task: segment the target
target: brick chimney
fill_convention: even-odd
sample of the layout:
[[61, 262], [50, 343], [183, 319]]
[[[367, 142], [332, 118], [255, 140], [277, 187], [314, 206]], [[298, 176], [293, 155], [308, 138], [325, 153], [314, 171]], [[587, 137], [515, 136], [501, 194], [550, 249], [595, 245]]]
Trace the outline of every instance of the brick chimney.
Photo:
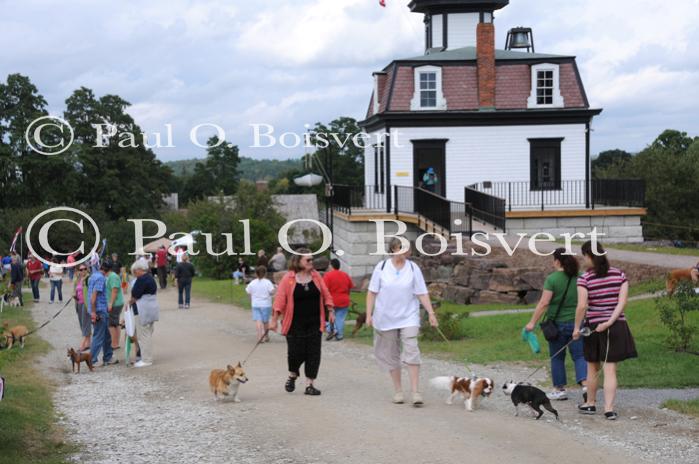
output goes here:
[[494, 24], [481, 22], [477, 27], [477, 60], [478, 90], [479, 106], [481, 110], [495, 109], [496, 78], [495, 55], [495, 33]]

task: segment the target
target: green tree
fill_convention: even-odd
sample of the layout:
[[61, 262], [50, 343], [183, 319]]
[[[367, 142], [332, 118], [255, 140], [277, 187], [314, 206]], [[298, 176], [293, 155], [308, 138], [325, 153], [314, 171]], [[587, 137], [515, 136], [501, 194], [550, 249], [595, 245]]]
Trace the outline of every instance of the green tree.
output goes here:
[[592, 160], [592, 174], [593, 178], [622, 178], [627, 177], [623, 174], [628, 167], [632, 159], [633, 155], [625, 150], [615, 149], [601, 152], [596, 158]]
[[[212, 251], [217, 254], [227, 250], [227, 240], [223, 233], [232, 233], [235, 254], [244, 253], [244, 227], [241, 220], [249, 220], [251, 252], [255, 253], [259, 249], [273, 250], [278, 244], [277, 233], [285, 221], [275, 208], [271, 196], [268, 192], [258, 192], [253, 184], [244, 181], [230, 203], [211, 201], [197, 201], [190, 204], [187, 215], [187, 222], [191, 230], [199, 230], [212, 234]], [[201, 235], [197, 242], [197, 248], [201, 253], [194, 258], [195, 264], [205, 275], [216, 278], [228, 278], [236, 267], [239, 256], [233, 255], [211, 256], [205, 252], [205, 238]], [[255, 256], [243, 256], [251, 266], [255, 264]]]
[[360, 186], [364, 184], [364, 149], [353, 142], [354, 136], [362, 132], [355, 119], [350, 117], [341, 117], [332, 121], [327, 125], [317, 122], [311, 133], [311, 140], [318, 148], [314, 155], [323, 166], [334, 183]]
[[[36, 205], [54, 205], [63, 203], [70, 198], [70, 189], [75, 186], [75, 180], [72, 175], [72, 161], [69, 154], [46, 156], [35, 152], [26, 140], [25, 133], [35, 119], [48, 115], [46, 101], [28, 77], [18, 74], [10, 74], [5, 84], [0, 82], [0, 191], [0, 208], [9, 207], [24, 207]], [[60, 132], [55, 128], [42, 132], [42, 141], [51, 145], [60, 142]]]
[[[106, 95], [97, 99], [92, 90], [82, 87], [74, 92], [66, 101], [65, 118], [75, 130], [75, 141], [70, 151], [74, 154], [76, 171], [79, 176], [79, 183], [73, 199], [79, 203], [103, 210], [112, 219], [132, 217], [145, 214], [154, 215], [161, 208], [163, 195], [168, 193], [168, 182], [172, 172], [163, 166], [152, 151], [145, 146], [142, 131], [126, 111], [130, 104], [116, 95]], [[96, 125], [101, 125], [103, 136], [99, 137]]]

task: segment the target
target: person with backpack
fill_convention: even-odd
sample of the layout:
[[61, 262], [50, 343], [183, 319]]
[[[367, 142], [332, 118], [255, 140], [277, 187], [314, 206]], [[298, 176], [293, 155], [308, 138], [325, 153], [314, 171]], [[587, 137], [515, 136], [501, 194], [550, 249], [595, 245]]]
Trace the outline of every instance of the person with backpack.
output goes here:
[[[565, 361], [567, 351], [569, 352], [574, 364], [577, 384], [583, 388], [583, 395], [586, 391], [587, 371], [587, 365], [583, 355], [583, 347], [582, 340], [572, 341], [572, 336], [575, 326], [575, 313], [578, 301], [577, 294], [577, 283], [579, 272], [579, 264], [577, 258], [573, 255], [566, 254], [566, 248], [557, 248], [553, 254], [553, 264], [554, 271], [545, 279], [542, 295], [529, 322], [524, 328], [529, 332], [534, 331], [537, 323], [545, 316], [544, 322], [541, 323], [541, 328], [549, 346], [552, 378], [554, 390], [547, 395], [551, 400], [568, 400], [567, 387], [567, 377]], [[564, 347], [570, 343], [566, 351]]]
[[421, 360], [418, 339], [420, 328], [420, 302], [429, 314], [429, 322], [432, 327], [438, 327], [438, 322], [432, 306], [424, 278], [420, 268], [413, 262], [408, 259], [411, 253], [409, 245], [405, 250], [399, 238], [395, 238], [390, 241], [388, 249], [391, 257], [379, 263], [373, 271], [367, 294], [366, 307], [366, 325], [374, 328], [374, 354], [381, 369], [389, 372], [393, 383], [395, 392], [393, 398], [395, 404], [405, 403], [401, 382], [402, 365], [406, 365], [410, 376], [412, 395], [411, 401], [414, 406], [420, 406], [424, 403], [419, 388], [419, 371]]

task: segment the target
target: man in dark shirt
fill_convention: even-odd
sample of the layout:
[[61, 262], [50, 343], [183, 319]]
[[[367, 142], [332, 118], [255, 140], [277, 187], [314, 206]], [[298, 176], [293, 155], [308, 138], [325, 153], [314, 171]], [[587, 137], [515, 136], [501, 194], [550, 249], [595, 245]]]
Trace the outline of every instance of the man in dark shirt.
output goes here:
[[12, 255], [11, 269], [10, 272], [11, 276], [10, 281], [14, 288], [14, 296], [18, 298], [21, 306], [23, 306], [22, 287], [24, 276], [24, 271], [22, 267], [21, 261], [18, 255]]
[[[182, 261], [177, 266], [175, 270], [175, 276], [178, 288], [178, 303], [179, 309], [190, 309], [190, 301], [192, 280], [195, 275], [195, 268], [189, 261], [189, 255], [185, 253], [182, 256]], [[183, 299], [183, 292], [184, 294], [184, 302]]]

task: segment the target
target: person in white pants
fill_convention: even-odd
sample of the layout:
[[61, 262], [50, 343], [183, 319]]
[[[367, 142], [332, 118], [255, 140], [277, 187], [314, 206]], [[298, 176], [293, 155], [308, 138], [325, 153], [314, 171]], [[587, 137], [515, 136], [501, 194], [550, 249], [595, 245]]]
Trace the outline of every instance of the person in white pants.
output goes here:
[[153, 341], [154, 323], [159, 320], [159, 308], [156, 297], [158, 285], [149, 270], [148, 264], [142, 260], [138, 260], [131, 266], [131, 272], [137, 278], [131, 289], [131, 298], [129, 303], [138, 317], [138, 343], [141, 353], [141, 359], [133, 365], [135, 367], [146, 367], [152, 365], [153, 361]]

